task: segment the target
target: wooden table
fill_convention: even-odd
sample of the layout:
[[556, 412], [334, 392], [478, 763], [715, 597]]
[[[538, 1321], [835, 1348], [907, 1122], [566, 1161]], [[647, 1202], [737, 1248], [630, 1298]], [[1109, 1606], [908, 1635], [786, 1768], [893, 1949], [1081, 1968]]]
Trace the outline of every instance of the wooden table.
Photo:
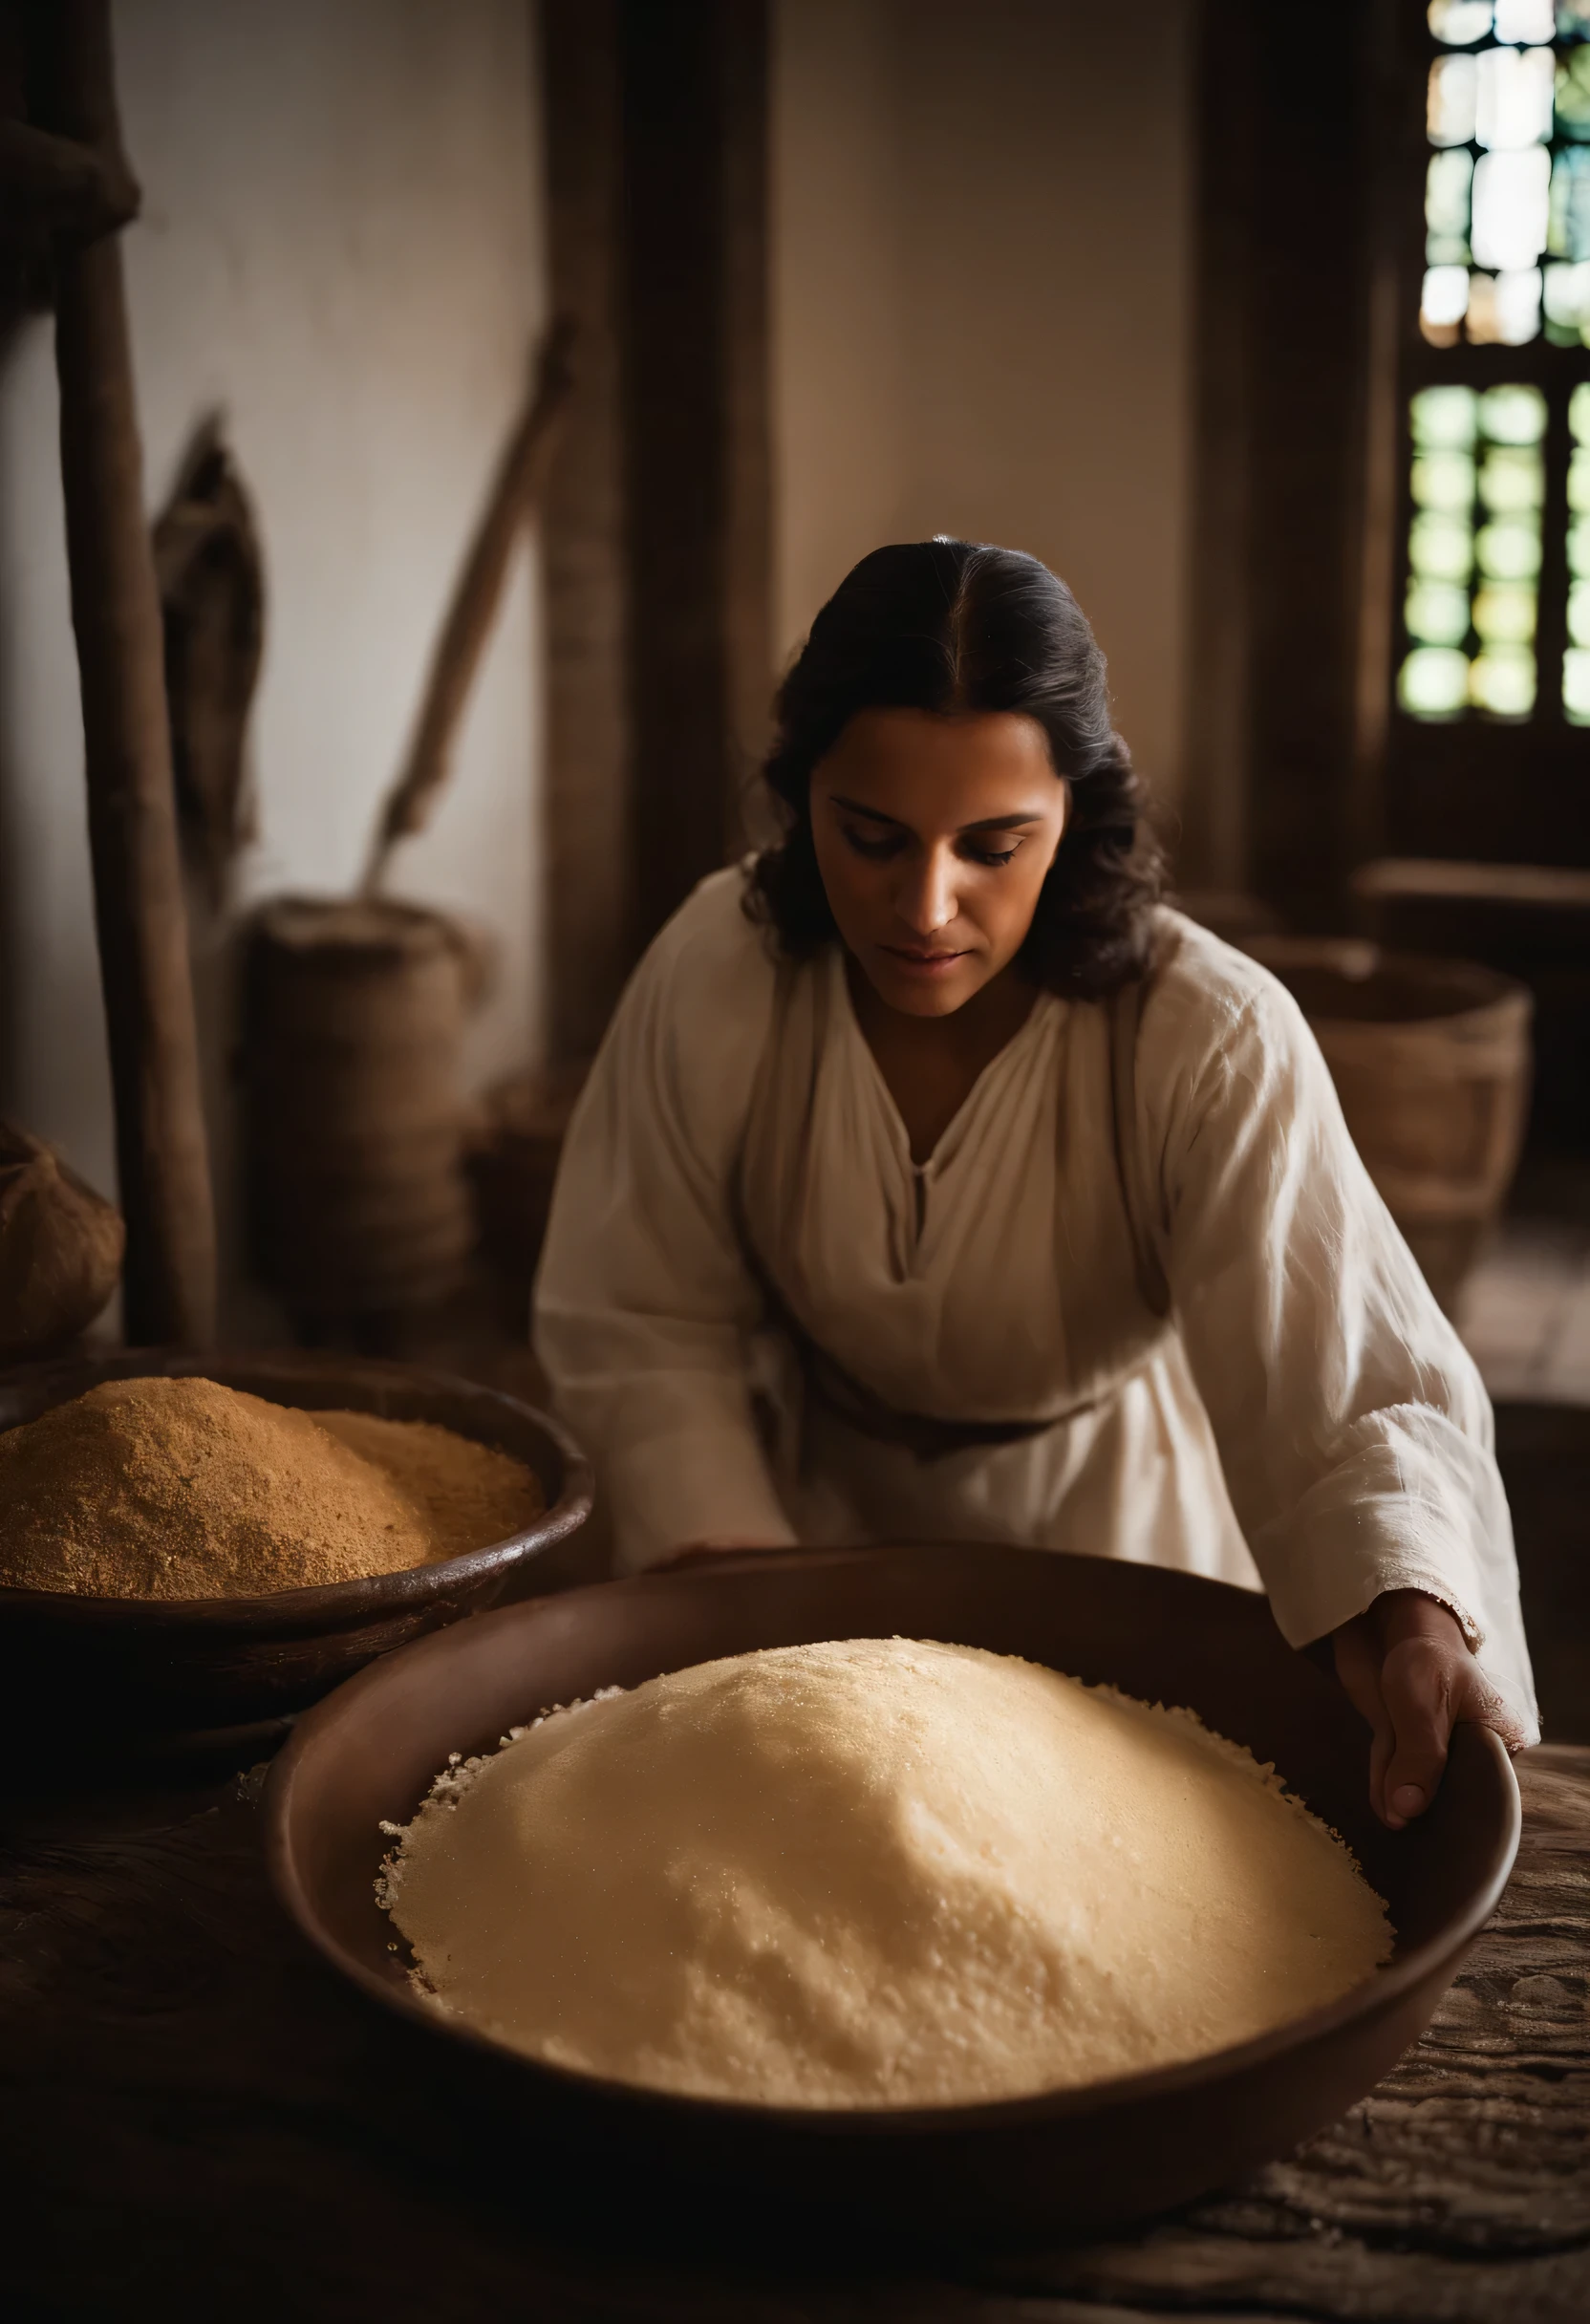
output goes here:
[[11, 1806], [0, 1876], [0, 2303], [12, 2317], [270, 2318], [273, 2324], [452, 2324], [452, 2319], [621, 2318], [642, 2324], [1098, 2324], [1124, 2317], [1409, 2319], [1409, 2324], [1584, 2324], [1590, 2310], [1590, 1750], [1558, 1747], [1520, 1762], [1526, 1815], [1521, 1857], [1501, 1906], [1429, 2033], [1367, 2101], [1288, 2161], [1129, 2237], [1030, 2253], [958, 2260], [734, 2247], [734, 2221], [703, 2214], [665, 2240], [624, 2234], [625, 2189], [594, 2188], [583, 2213], [538, 2200], [534, 2168], [505, 2155], [499, 2169], [450, 2164], [451, 2140], [411, 2075], [393, 2071], [392, 2030], [302, 1947], [273, 1907], [258, 1860], [258, 1773], [198, 1792]]

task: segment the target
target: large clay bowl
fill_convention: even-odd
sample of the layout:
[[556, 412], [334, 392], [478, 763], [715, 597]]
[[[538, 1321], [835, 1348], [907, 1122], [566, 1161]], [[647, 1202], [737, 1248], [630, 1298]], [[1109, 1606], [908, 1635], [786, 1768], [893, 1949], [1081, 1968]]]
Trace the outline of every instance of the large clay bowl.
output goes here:
[[21, 1423], [109, 1378], [201, 1375], [277, 1403], [311, 1409], [343, 1409], [434, 1422], [519, 1457], [536, 1473], [546, 1504], [544, 1516], [507, 1539], [420, 1568], [255, 1597], [148, 1601], [0, 1588], [0, 1729], [39, 1748], [96, 1750], [110, 1736], [120, 1750], [160, 1755], [204, 1746], [263, 1747], [279, 1737], [279, 1722], [391, 1648], [490, 1605], [542, 1570], [554, 1587], [551, 1551], [582, 1523], [591, 1505], [588, 1464], [554, 1423], [515, 1399], [462, 1380], [391, 1364], [293, 1353], [172, 1355], [137, 1351], [106, 1360], [21, 1368], [0, 1378], [0, 1430]]
[[[411, 2027], [411, 2071], [463, 2076], [469, 2115], [498, 2141], [532, 2141], [543, 2163], [582, 2157], [615, 2190], [686, 2182], [711, 2203], [860, 2212], [872, 2224], [935, 2235], [1100, 2227], [1182, 2201], [1298, 2142], [1371, 2087], [1420, 2032], [1502, 1890], [1518, 1843], [1519, 1794], [1504, 1749], [1490, 1732], [1461, 1729], [1438, 1799], [1421, 1823], [1394, 1837], [1377, 1824], [1365, 1802], [1367, 1734], [1331, 1677], [1283, 1644], [1263, 1599], [1222, 1584], [1134, 1564], [995, 1546], [777, 1553], [591, 1588], [507, 1609], [410, 1648], [365, 1672], [302, 1721], [272, 1773], [268, 1803], [269, 1865], [278, 1894], [303, 1931], [345, 1977]], [[1276, 1764], [1304, 1799], [1349, 1840], [1389, 1907], [1399, 1935], [1394, 1961], [1348, 1997], [1257, 2040], [1192, 2064], [1050, 2096], [945, 2110], [849, 2114], [773, 2109], [651, 2094], [537, 2065], [438, 2015], [413, 1995], [372, 1886], [386, 1843], [377, 1826], [410, 1818], [449, 1752], [474, 1753], [546, 1707], [720, 1655], [788, 1643], [893, 1634], [984, 1646], [1199, 1711], [1212, 1726]]]

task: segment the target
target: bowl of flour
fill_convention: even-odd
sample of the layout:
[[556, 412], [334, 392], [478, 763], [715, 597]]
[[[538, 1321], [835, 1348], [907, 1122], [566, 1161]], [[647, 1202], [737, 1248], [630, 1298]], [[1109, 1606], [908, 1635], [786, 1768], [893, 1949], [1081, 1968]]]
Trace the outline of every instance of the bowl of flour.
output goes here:
[[935, 2233], [1031, 2234], [1123, 2222], [1185, 2199], [1297, 2142], [1370, 2088], [1421, 2029], [1500, 1891], [1517, 1840], [1517, 1791], [1502, 1747], [1481, 1731], [1460, 1730], [1441, 1795], [1420, 1825], [1388, 1835], [1366, 1806], [1366, 1736], [1333, 1679], [1280, 1640], [1262, 1599], [1193, 1577], [1106, 1560], [971, 1545], [760, 1555], [514, 1607], [401, 1651], [308, 1716], [271, 1778], [269, 1848], [277, 1893], [314, 1945], [456, 2073], [478, 2119], [615, 2175]]

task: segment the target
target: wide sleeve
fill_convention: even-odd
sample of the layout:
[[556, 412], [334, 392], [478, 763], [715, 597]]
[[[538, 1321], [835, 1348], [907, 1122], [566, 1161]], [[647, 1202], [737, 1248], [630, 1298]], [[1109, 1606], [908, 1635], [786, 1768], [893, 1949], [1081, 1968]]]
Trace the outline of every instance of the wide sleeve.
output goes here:
[[1298, 1646], [1326, 1634], [1391, 1588], [1418, 1588], [1450, 1606], [1487, 1672], [1534, 1732], [1537, 1724], [1508, 1507], [1493, 1453], [1493, 1413], [1474, 1365], [1437, 1304], [1353, 1146], [1326, 1065], [1293, 998], [1260, 968], [1207, 942], [1145, 1007], [1139, 1053], [1139, 1131], [1158, 1168], [1157, 1200], [1177, 1323], [1213, 1426], [1230, 1496], [1284, 1635]]
[[617, 1011], [568, 1130], [534, 1298], [534, 1340], [560, 1414], [592, 1460], [619, 1570], [636, 1571], [693, 1539], [741, 1538], [768, 1546], [795, 1541], [763, 1452], [751, 1401], [747, 1353], [762, 1303], [741, 1256], [729, 1204], [729, 1183], [771, 1003], [771, 968], [739, 909], [738, 873], [706, 882], [640, 964]]

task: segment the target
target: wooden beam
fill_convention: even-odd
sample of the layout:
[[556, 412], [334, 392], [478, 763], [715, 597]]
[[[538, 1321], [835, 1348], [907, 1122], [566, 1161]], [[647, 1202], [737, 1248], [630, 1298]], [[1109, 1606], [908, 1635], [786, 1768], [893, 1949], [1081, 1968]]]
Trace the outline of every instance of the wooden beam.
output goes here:
[[1176, 867], [1182, 884], [1240, 893], [1251, 872], [1248, 860], [1250, 633], [1252, 241], [1255, 116], [1253, 41], [1244, 11], [1209, 2], [1200, 11], [1196, 56], [1194, 132], [1192, 417], [1194, 453], [1187, 583], [1191, 647], [1186, 751], [1187, 777]]
[[1207, 0], [1201, 13], [1196, 462], [1192, 582], [1194, 667], [1190, 815], [1194, 872], [1211, 884], [1252, 887], [1301, 927], [1339, 925], [1352, 856], [1368, 821], [1364, 796], [1379, 740], [1362, 700], [1365, 592], [1385, 601], [1385, 561], [1365, 528], [1367, 439], [1386, 422], [1366, 402], [1371, 358], [1389, 359], [1370, 336], [1374, 0], [1343, 0], [1323, 39], [1311, 19], [1260, 0]]
[[1369, 0], [1343, 0], [1321, 42], [1297, 13], [1257, 6], [1252, 18], [1257, 66], [1253, 310], [1250, 342], [1253, 403], [1252, 725], [1249, 815], [1257, 887], [1300, 927], [1337, 927], [1343, 912], [1353, 810], [1368, 286], [1365, 43], [1371, 16]]
[[[120, 251], [114, 233], [90, 242], [57, 242], [55, 292], [62, 465], [73, 617], [80, 672], [96, 914], [115, 1101], [119, 1195], [127, 1228], [124, 1328], [130, 1344], [205, 1345], [215, 1328], [215, 1239], [163, 680], [160, 611], [147, 522]], [[115, 94], [108, 0], [40, 0], [30, 17], [39, 126], [104, 155], [112, 181], [125, 176]]]
[[772, 678], [766, 284], [766, 0], [542, 0], [541, 30], [553, 301], [580, 326], [579, 385], [566, 422], [543, 527], [548, 655], [548, 886], [552, 1055], [569, 1060], [595, 1047], [629, 965], [696, 881], [741, 845], [741, 796], [763, 750]]
[[767, 418], [766, 206], [767, 20], [764, 0], [620, 0], [624, 165], [623, 279], [632, 833], [632, 945], [638, 950], [702, 875], [721, 864], [739, 837], [741, 793], [760, 744], [771, 677]]
[[618, 0], [541, 0], [540, 28], [552, 304], [576, 319], [579, 334], [578, 385], [564, 420], [558, 456], [548, 484], [541, 529], [547, 649], [546, 891], [549, 1050], [554, 1061], [576, 1060], [596, 1049], [629, 965], [631, 868], [627, 835], [630, 758], [621, 316], [622, 147]]

